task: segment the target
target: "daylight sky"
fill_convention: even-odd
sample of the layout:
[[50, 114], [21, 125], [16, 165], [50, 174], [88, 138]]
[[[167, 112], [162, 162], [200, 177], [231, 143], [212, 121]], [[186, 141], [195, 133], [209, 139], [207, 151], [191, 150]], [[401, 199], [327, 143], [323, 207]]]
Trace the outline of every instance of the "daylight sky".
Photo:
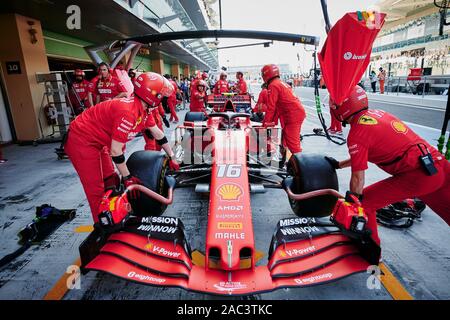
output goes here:
[[[222, 15], [223, 29], [238, 29], [285, 32], [319, 36], [321, 39], [319, 48], [321, 48], [326, 36], [323, 17], [319, 0], [222, 0]], [[219, 61], [221, 66], [234, 66], [257, 65], [269, 63], [289, 63], [293, 72], [300, 68], [302, 72], [307, 72], [312, 66], [311, 53], [305, 51], [303, 45], [293, 46], [289, 43], [276, 42], [269, 49], [261, 46], [233, 49], [219, 50]], [[328, 10], [332, 24], [347, 12], [373, 8], [378, 0], [328, 0]], [[263, 42], [261, 40], [247, 39], [220, 39], [219, 47], [245, 43]], [[299, 53], [300, 61], [296, 58]], [[218, 8], [218, 1], [214, 6]]]

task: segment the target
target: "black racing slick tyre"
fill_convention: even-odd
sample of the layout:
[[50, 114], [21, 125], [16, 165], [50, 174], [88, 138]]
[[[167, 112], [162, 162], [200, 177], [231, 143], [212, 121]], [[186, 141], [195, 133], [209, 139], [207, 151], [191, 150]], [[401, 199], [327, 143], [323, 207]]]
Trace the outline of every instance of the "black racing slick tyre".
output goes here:
[[184, 121], [187, 122], [201, 122], [206, 121], [207, 118], [203, 112], [187, 112], [185, 115]]
[[[168, 167], [168, 162], [167, 158], [163, 152], [153, 151], [137, 151], [132, 154], [127, 161], [127, 166], [131, 175], [136, 177], [141, 180], [144, 186], [152, 190], [165, 197], [168, 195], [168, 188], [165, 177]], [[136, 199], [130, 199], [130, 203], [132, 207], [134, 216], [159, 216], [164, 212], [167, 206], [139, 192], [139, 197]]]
[[[321, 189], [331, 189], [338, 190], [338, 180], [336, 171], [324, 157], [323, 155], [311, 154], [303, 154], [299, 153], [291, 156], [288, 163], [288, 172], [293, 178], [293, 182], [291, 186], [293, 192], [300, 194]], [[291, 207], [296, 215], [302, 217], [322, 217], [330, 215], [337, 201], [336, 197], [328, 195], [324, 195], [301, 201], [289, 199]]]

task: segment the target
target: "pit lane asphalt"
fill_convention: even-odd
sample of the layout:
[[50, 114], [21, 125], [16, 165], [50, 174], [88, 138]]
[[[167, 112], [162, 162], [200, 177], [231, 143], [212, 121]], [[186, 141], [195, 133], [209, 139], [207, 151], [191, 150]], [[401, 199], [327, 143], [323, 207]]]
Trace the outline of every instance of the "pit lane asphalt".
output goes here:
[[[0, 167], [0, 257], [17, 248], [17, 232], [33, 219], [35, 206], [45, 203], [49, 203], [59, 208], [77, 208], [77, 218], [61, 227], [42, 244], [31, 248], [12, 263], [0, 270], [0, 299], [42, 299], [78, 256], [78, 246], [88, 234], [73, 232], [77, 226], [91, 224], [90, 212], [80, 183], [76, 174], [68, 160], [58, 161], [53, 151], [56, 144], [20, 147], [15, 145], [4, 148], [4, 152], [10, 161]], [[409, 229], [398, 231], [380, 227], [384, 261], [412, 296], [417, 299], [450, 299], [450, 234], [448, 226], [429, 208], [423, 214], [423, 221], [415, 224]], [[222, 298], [204, 294], [188, 292], [182, 289], [145, 286], [125, 281], [105, 274], [91, 272], [81, 278], [80, 289], [69, 290], [64, 299], [190, 299], [209, 300]], [[357, 274], [334, 283], [308, 288], [284, 289], [255, 296], [260, 299], [391, 299], [389, 293], [382, 287], [378, 289], [367, 289], [368, 274]], [[267, 254], [272, 234], [279, 219], [294, 216], [290, 208], [284, 190], [269, 190], [264, 194], [255, 194], [251, 197], [256, 248]], [[203, 250], [207, 223], [208, 197], [186, 189], [175, 190], [175, 201], [163, 215], [180, 217], [185, 223], [187, 238], [192, 247]], [[304, 152], [331, 155], [341, 160], [349, 155], [345, 146], [338, 146], [320, 137], [307, 137], [303, 143]], [[303, 126], [303, 133], [309, 133], [319, 124], [313, 110], [308, 109], [308, 116]], [[368, 185], [387, 176], [378, 169], [370, 165], [367, 177]], [[338, 171], [341, 192], [347, 190], [350, 173], [347, 169]], [[138, 138], [127, 145], [127, 155], [143, 148], [143, 138]], [[436, 131], [417, 127], [427, 139], [434, 140]], [[267, 255], [259, 262], [264, 265], [267, 261]], [[184, 117], [180, 112], [180, 120]]]
[[[380, 101], [380, 94], [370, 94], [369, 99], [370, 107], [374, 109], [380, 109], [391, 113], [406, 122], [412, 123], [441, 130], [444, 119], [445, 108], [433, 107], [427, 107], [411, 104], [409, 102], [406, 98], [402, 103], [389, 101]], [[314, 92], [312, 88], [306, 88], [303, 87], [294, 89], [296, 93], [300, 98], [304, 104], [314, 106]], [[320, 91], [321, 98], [326, 106], [323, 111], [326, 114], [328, 114], [328, 104], [327, 91], [322, 89]], [[389, 96], [384, 96], [381, 98], [389, 100]], [[395, 94], [391, 94], [394, 99]]]

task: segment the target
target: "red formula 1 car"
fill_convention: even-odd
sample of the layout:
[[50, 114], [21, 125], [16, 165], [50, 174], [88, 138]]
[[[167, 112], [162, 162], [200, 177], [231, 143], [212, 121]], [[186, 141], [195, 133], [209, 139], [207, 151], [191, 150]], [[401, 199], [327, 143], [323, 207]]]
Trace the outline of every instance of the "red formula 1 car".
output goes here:
[[[251, 106], [249, 96], [224, 96], [210, 96], [209, 102], [215, 110], [207, 116], [203, 113], [187, 113], [183, 124], [176, 129], [175, 151], [182, 168], [176, 172], [169, 172], [167, 158], [161, 153], [150, 151], [139, 151], [132, 154], [126, 162], [131, 174], [142, 180], [142, 185], [134, 185], [125, 190], [108, 191], [104, 196], [99, 213], [99, 222], [80, 248], [82, 272], [93, 270], [108, 273], [127, 280], [155, 286], [171, 286], [204, 293], [223, 295], [250, 295], [286, 287], [303, 287], [334, 281], [358, 272], [366, 272], [368, 266], [379, 263], [380, 249], [372, 240], [366, 228], [367, 218], [358, 200], [346, 202], [338, 192], [338, 182], [336, 172], [323, 156], [305, 153], [292, 155], [288, 160], [282, 143], [280, 127], [264, 127], [250, 119], [251, 115], [239, 109], [238, 105]], [[250, 199], [251, 193], [271, 188], [285, 189], [294, 215], [282, 219], [275, 225], [272, 240], [267, 244], [268, 262], [262, 265], [255, 247], [254, 221]], [[173, 202], [176, 188], [195, 188], [196, 192], [209, 192], [208, 220], [204, 248], [191, 248], [183, 223], [179, 217], [163, 216], [166, 207]], [[228, 37], [276, 40], [318, 46], [319, 38], [311, 36], [258, 31], [224, 30], [201, 30], [149, 35], [128, 39], [123, 50], [131, 50], [131, 58], [142, 43], [158, 43], [169, 40]], [[128, 197], [129, 192], [139, 190], [141, 196], [133, 200]], [[124, 55], [122, 51], [111, 64], [117, 63]], [[90, 56], [100, 58], [91, 51]]]
[[252, 109], [251, 102], [252, 97], [248, 94], [244, 94], [240, 95], [231, 92], [231, 93], [216, 94], [212, 94], [208, 95], [207, 100], [207, 104], [209, 108], [216, 112], [231, 111], [243, 113], [251, 113]]
[[[321, 155], [294, 154], [285, 165], [278, 127], [266, 128], [251, 121], [249, 114], [229, 111], [212, 113], [207, 117], [202, 113], [188, 113], [182, 126], [177, 127], [177, 156], [182, 163], [181, 169], [176, 173], [168, 171], [167, 160], [163, 154], [151, 151], [138, 151], [131, 155], [127, 163], [131, 173], [142, 181], [144, 185], [132, 186], [123, 192], [108, 192], [103, 200], [99, 223], [80, 247], [83, 273], [92, 270], [105, 272], [127, 280], [149, 285], [178, 287], [199, 292], [222, 295], [248, 295], [288, 287], [304, 287], [337, 280], [358, 272], [366, 272], [369, 265], [378, 264], [380, 249], [372, 241], [365, 229], [366, 218], [363, 209], [355, 198], [355, 204], [345, 202], [339, 194], [337, 176], [330, 164]], [[274, 230], [272, 241], [268, 246], [268, 263], [262, 266], [257, 262], [250, 200], [251, 192], [265, 188], [284, 188], [289, 196], [291, 207], [296, 215], [279, 221]], [[203, 260], [193, 259], [194, 252], [188, 242], [181, 219], [162, 215], [166, 207], [173, 201], [175, 188], [193, 187], [198, 191], [209, 192], [209, 206], [205, 248], [195, 248], [205, 252]], [[128, 191], [138, 189], [142, 195], [135, 201], [128, 200]]]

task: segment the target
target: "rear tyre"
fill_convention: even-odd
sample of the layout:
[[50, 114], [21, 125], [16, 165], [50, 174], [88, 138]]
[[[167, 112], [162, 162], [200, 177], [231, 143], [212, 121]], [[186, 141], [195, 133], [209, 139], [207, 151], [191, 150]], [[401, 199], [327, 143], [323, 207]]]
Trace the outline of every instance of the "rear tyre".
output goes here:
[[202, 122], [208, 120], [203, 112], [188, 112], [185, 114], [185, 118], [184, 121], [187, 122]]
[[[288, 173], [293, 177], [292, 192], [300, 194], [321, 189], [331, 189], [338, 190], [338, 178], [335, 170], [324, 157], [323, 155], [311, 154], [302, 154], [298, 153], [291, 156], [288, 163]], [[329, 195], [325, 195], [301, 201], [289, 199], [291, 207], [296, 215], [302, 217], [322, 217], [330, 215], [337, 201], [336, 197]]]
[[[168, 168], [168, 162], [167, 158], [163, 152], [153, 151], [137, 151], [132, 154], [127, 161], [127, 166], [130, 172], [130, 174], [140, 179], [144, 186], [152, 190], [165, 197], [168, 195], [168, 187], [165, 180], [165, 176]], [[137, 199], [130, 199], [130, 203], [132, 207], [134, 216], [159, 216], [164, 212], [167, 206], [141, 193]]]

